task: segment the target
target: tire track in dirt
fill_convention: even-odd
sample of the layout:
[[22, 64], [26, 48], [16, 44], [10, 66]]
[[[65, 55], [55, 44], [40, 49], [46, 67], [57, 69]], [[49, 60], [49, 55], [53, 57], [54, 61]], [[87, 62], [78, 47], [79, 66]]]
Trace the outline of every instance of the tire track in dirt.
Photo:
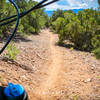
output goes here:
[[56, 43], [55, 45], [57, 39], [54, 34], [53, 34], [50, 32], [48, 33], [48, 30], [46, 31], [45, 32], [50, 35], [50, 42], [49, 46], [50, 44], [51, 54], [51, 58], [52, 60], [49, 66], [48, 65], [48, 70], [47, 74], [48, 74], [46, 81], [42, 83], [38, 91], [38, 92], [40, 96], [39, 95], [40, 100], [57, 100], [56, 98], [58, 97], [60, 92], [58, 90], [57, 92], [57, 87], [60, 87], [62, 82], [60, 81], [62, 80], [61, 75], [62, 68], [63, 62], [63, 52], [60, 51], [58, 46], [56, 46]]
[[[91, 72], [88, 68], [90, 67], [85, 63], [83, 63], [83, 59], [80, 59], [78, 55], [76, 55], [76, 51], [74, 49], [73, 51], [69, 49], [64, 48], [56, 45], [58, 38], [57, 34], [54, 34], [47, 29], [46, 29], [40, 34], [43, 34], [44, 39], [48, 46], [48, 49], [50, 49], [48, 53], [52, 54], [48, 57], [47, 66], [46, 66], [42, 68], [46, 70], [39, 70], [43, 73], [45, 73], [45, 75], [41, 74], [40, 73], [41, 77], [39, 87], [36, 87], [33, 94], [32, 98], [35, 98], [32, 100], [74, 100], [75, 97], [79, 99], [77, 100], [97, 100], [95, 99], [91, 99], [91, 94], [93, 94], [92, 97], [93, 98], [96, 98], [94, 97], [93, 97], [94, 93], [96, 94], [94, 91], [94, 86], [97, 85], [93, 82], [96, 80], [93, 80], [96, 75], [96, 74], [94, 75], [89, 72]], [[86, 82], [84, 82], [88, 80], [86, 79], [90, 79], [90, 81]], [[38, 75], [37, 73], [37, 77], [38, 79]], [[41, 38], [40, 41], [42, 41]]]
[[[32, 70], [33, 71], [28, 71], [23, 69], [18, 65], [13, 64], [0, 60], [0, 78], [2, 78], [6, 80], [3, 82], [10, 82], [22, 84], [25, 88], [29, 95], [29, 100], [73, 100], [77, 98], [77, 100], [100, 100], [100, 77], [99, 79], [100, 73], [100, 61], [94, 60], [94, 57], [89, 53], [84, 52], [75, 50], [71, 50], [67, 48], [54, 45], [57, 43], [58, 39], [58, 35], [51, 32], [47, 29], [42, 29], [40, 35], [36, 36], [32, 35], [28, 37], [28, 40], [30, 40], [30, 42], [26, 42], [26, 41], [16, 43], [16, 45], [21, 52], [18, 57], [16, 61], [26, 66], [26, 68], [31, 68]], [[1, 85], [3, 83], [1, 82], [0, 82]], [[97, 61], [98, 63], [95, 62]]]

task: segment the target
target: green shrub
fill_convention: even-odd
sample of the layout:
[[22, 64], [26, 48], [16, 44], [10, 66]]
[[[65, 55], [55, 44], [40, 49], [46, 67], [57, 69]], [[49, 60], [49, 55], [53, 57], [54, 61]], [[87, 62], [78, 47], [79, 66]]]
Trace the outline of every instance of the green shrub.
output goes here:
[[[46, 23], [50, 22], [49, 21], [49, 18], [48, 17], [44, 11], [44, 9], [40, 9], [38, 10], [33, 11], [35, 12], [31, 12], [26, 16], [24, 16], [24, 17], [20, 19], [19, 25], [16, 33], [21, 34], [23, 33], [23, 35], [28, 34], [28, 36], [31, 32], [32, 34], [34, 33], [39, 33], [41, 29], [41, 28], [45, 27]], [[10, 6], [12, 5], [8, 2], [5, 2], [8, 0], [0, 0], [0, 20], [7, 17], [8, 16], [9, 16], [13, 15], [16, 11], [13, 6]], [[29, 8], [33, 7], [32, 6], [37, 4], [37, 2], [33, 0], [16, 0], [16, 2], [19, 8], [20, 12], [22, 12], [28, 9]], [[11, 23], [8, 25], [4, 26], [0, 26], [0, 38], [1, 36], [8, 37], [8, 34], [7, 34], [10, 30], [10, 33], [13, 29], [15, 27], [15, 23]], [[13, 28], [12, 27], [13, 25]]]
[[34, 33], [35, 31], [34, 27], [30, 26], [27, 30], [28, 33], [26, 34], [30, 33]]
[[96, 35], [92, 38], [91, 42], [92, 40], [92, 45], [94, 49], [95, 49], [99, 47], [100, 47], [100, 35]]
[[100, 59], [100, 47], [98, 47], [98, 48], [93, 50], [92, 52], [93, 52], [95, 57], [98, 59]]
[[60, 44], [61, 45], [65, 39], [66, 35], [64, 33], [64, 28], [66, 25], [66, 20], [64, 18], [60, 17], [58, 18], [57, 19], [57, 20], [52, 23], [53, 27], [55, 27], [55, 31], [58, 35], [59, 33], [59, 39], [58, 44]]
[[99, 58], [100, 60], [100, 35], [95, 35], [92, 39], [92, 41], [93, 51], [92, 51], [98, 60]]
[[17, 55], [19, 52], [19, 51], [14, 44], [15, 43], [11, 43], [7, 46], [6, 53], [5, 55], [11, 60], [15, 60]]
[[[93, 51], [93, 52], [96, 57], [96, 58], [100, 58], [100, 12], [97, 10], [90, 9], [86, 9], [82, 11], [81, 11], [77, 14], [75, 14], [71, 12], [70, 13], [66, 11], [63, 12], [64, 17], [60, 16], [57, 16], [56, 17], [53, 14], [51, 18], [52, 20], [52, 28], [54, 31], [54, 32], [58, 33], [59, 39], [58, 43], [61, 44], [65, 43], [64, 42], [64, 40], [69, 40], [77, 49], [91, 52]], [[59, 13], [57, 12], [55, 12], [56, 15]], [[54, 20], [53, 20], [54, 18], [56, 19]]]

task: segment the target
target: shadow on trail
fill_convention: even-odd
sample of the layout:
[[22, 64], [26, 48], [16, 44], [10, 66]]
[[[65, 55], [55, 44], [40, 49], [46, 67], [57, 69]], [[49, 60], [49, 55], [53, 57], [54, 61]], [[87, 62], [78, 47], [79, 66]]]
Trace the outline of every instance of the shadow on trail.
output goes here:
[[55, 43], [56, 47], [57, 46], [63, 47], [69, 49], [73, 48], [74, 50], [79, 51], [87, 52], [91, 53], [91, 50], [84, 50], [86, 49], [83, 50], [77, 47], [73, 44], [68, 43], [70, 44], [64, 43], [61, 44]]
[[[32, 72], [34, 70], [30, 67], [20, 63], [17, 61], [12, 60], [6, 57], [1, 57], [0, 60], [12, 65], [15, 65], [16, 67], [20, 67], [20, 68], [29, 72]], [[2, 71], [1, 69], [0, 71]]]
[[[12, 40], [12, 41], [17, 43], [22, 42], [29, 42], [33, 41], [27, 38], [22, 35], [16, 34], [18, 35], [15, 35], [13, 39]], [[9, 36], [5, 36], [7, 37], [1, 37], [0, 39], [0, 43], [6, 42]]]

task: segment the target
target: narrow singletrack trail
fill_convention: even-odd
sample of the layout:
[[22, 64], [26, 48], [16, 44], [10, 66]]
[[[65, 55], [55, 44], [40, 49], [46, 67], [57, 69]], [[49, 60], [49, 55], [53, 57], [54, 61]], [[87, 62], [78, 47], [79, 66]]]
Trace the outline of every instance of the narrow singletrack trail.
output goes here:
[[[39, 35], [31, 35], [25, 39], [20, 40], [16, 38], [16, 42], [15, 43], [16, 47], [20, 50], [20, 54], [17, 57], [16, 61], [18, 64], [13, 63], [4, 61], [1, 58], [0, 63], [0, 84], [3, 84], [2, 79], [6, 79], [5, 80], [6, 83], [10, 82], [22, 84], [28, 93], [29, 97], [29, 100], [100, 100], [100, 61], [96, 60], [90, 53], [86, 52], [79, 51], [74, 49], [70, 49], [67, 47], [62, 47], [57, 45], [58, 39], [58, 35], [53, 33], [48, 29], [42, 29]], [[3, 44], [1, 43], [0, 47]]]
[[[88, 65], [83, 63], [82, 61], [83, 60], [77, 57], [72, 51], [63, 47], [59, 47], [57, 44], [58, 38], [57, 34], [54, 34], [47, 29], [42, 32], [49, 37], [47, 41], [49, 41], [49, 47], [51, 54], [49, 58], [49, 63], [47, 67], [47, 76], [45, 77], [45, 81], [41, 81], [40, 87], [36, 90], [38, 95], [37, 96], [38, 99], [35, 100], [74, 100], [76, 95], [76, 98], [80, 98], [80, 99], [78, 100], [92, 100], [93, 99], [88, 99], [88, 96], [92, 94], [94, 90], [93, 89], [94, 82], [91, 82], [91, 80], [94, 76], [94, 74], [92, 74], [89, 72]], [[88, 81], [85, 83], [86, 79]], [[81, 99], [80, 96], [81, 96], [83, 98]]]
[[[56, 45], [56, 40], [57, 40], [55, 36], [56, 35], [54, 35], [50, 32], [49, 31], [50, 38], [50, 42], [49, 46], [50, 44], [51, 56], [51, 60], [52, 58], [51, 63], [48, 68], [48, 76], [46, 81], [41, 84], [41, 92], [42, 96], [41, 94], [41, 99], [46, 100], [52, 100], [50, 99], [55, 100], [54, 94], [56, 96], [57, 95], [56, 92], [58, 92], [54, 90], [54, 88], [61, 85], [61, 75], [63, 63], [63, 51], [62, 53]], [[53, 98], [52, 96], [53, 93]], [[47, 30], [46, 32], [48, 32]], [[44, 96], [43, 94], [44, 92]]]

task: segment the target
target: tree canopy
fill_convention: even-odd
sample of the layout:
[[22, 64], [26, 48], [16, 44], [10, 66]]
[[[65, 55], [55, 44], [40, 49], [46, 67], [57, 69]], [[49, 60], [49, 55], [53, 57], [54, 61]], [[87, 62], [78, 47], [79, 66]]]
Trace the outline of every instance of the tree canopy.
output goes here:
[[53, 31], [59, 35], [59, 39], [58, 43], [61, 44], [63, 44], [65, 40], [67, 40], [74, 44], [74, 47], [80, 50], [84, 50], [86, 51], [93, 52], [97, 58], [100, 58], [100, 11], [98, 10], [88, 9], [86, 9], [82, 11], [77, 12], [79, 13], [77, 14], [76, 14], [71, 11], [61, 11], [59, 10], [55, 11], [51, 17], [52, 24], [51, 22], [52, 29], [55, 30]]
[[[46, 23], [47, 23], [46, 19], [48, 19], [48, 17], [44, 11], [44, 9], [38, 9], [40, 10], [36, 10], [30, 13], [23, 18], [21, 20], [20, 18], [20, 22], [17, 32], [18, 33], [28, 34], [33, 33], [31, 34], [35, 33], [39, 33], [41, 28], [45, 27]], [[12, 15], [16, 13], [16, 11], [12, 5], [8, 2], [5, 1], [7, 0], [0, 0], [0, 19], [2, 19], [11, 15]], [[37, 4], [38, 3], [32, 0], [20, 0], [22, 1], [18, 0], [15, 0], [19, 8], [20, 12], [24, 12], [23, 11], [27, 10]], [[9, 36], [7, 35], [11, 32], [8, 30], [12, 30], [14, 27], [14, 23], [11, 23], [11, 24], [4, 26], [0, 27], [0, 36]]]

